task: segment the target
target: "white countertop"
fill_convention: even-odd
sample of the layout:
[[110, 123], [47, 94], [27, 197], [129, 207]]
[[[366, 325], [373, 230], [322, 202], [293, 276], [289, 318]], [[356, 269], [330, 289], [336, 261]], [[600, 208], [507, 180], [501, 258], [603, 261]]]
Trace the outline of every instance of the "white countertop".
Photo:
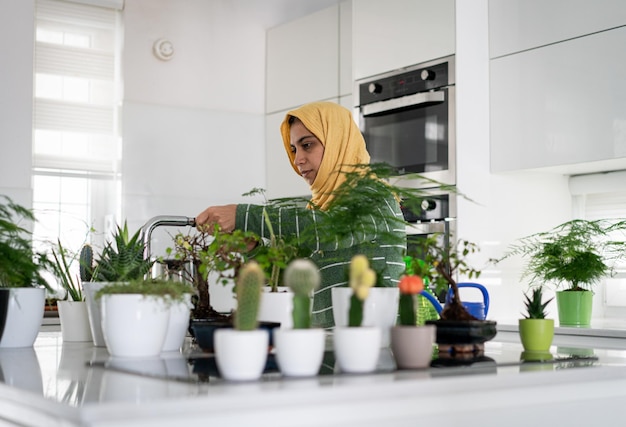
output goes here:
[[573, 363], [527, 364], [518, 365], [521, 349], [517, 333], [498, 330], [498, 336], [486, 345], [485, 355], [499, 361], [512, 361], [499, 366], [489, 363], [479, 368], [432, 368], [427, 370], [397, 371], [393, 369], [393, 357], [388, 349], [381, 350], [380, 373], [369, 375], [325, 375], [304, 379], [283, 379], [278, 372], [266, 373], [260, 382], [228, 383], [212, 375], [201, 381], [191, 370], [185, 353], [163, 354], [161, 358], [123, 365], [127, 369], [139, 369], [149, 375], [176, 375], [177, 380], [167, 380], [90, 366], [86, 363], [111, 362], [106, 350], [87, 343], [63, 343], [59, 331], [41, 332], [33, 349], [0, 349], [0, 368], [5, 385], [0, 385], [0, 419], [18, 421], [20, 425], [73, 426], [176, 425], [196, 421], [202, 425], [255, 426], [384, 426], [435, 422], [439, 425], [526, 425], [559, 415], [563, 423], [598, 425], [600, 420], [621, 413], [626, 396], [626, 346], [621, 339], [605, 338], [600, 343], [566, 335], [558, 335], [550, 352], [556, 357], [579, 354], [597, 356], [597, 362], [582, 363], [585, 367], [572, 368]]

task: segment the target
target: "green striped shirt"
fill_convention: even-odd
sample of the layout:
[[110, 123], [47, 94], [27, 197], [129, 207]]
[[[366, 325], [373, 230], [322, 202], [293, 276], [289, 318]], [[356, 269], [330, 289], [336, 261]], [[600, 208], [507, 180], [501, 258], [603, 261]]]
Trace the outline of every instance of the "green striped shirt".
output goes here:
[[[376, 218], [390, 216], [399, 219], [392, 224], [385, 221], [372, 227], [364, 227], [364, 232], [354, 232], [340, 239], [322, 238], [324, 230], [316, 226], [325, 213], [324, 211], [292, 207], [282, 207], [242, 204], [237, 206], [236, 221], [235, 228], [256, 233], [262, 237], [269, 238], [269, 233], [263, 219], [263, 209], [267, 209], [276, 235], [288, 238], [296, 237], [298, 245], [311, 253], [310, 258], [319, 267], [322, 279], [321, 287], [315, 292], [313, 302], [313, 325], [328, 328], [334, 326], [332, 310], [331, 288], [339, 286], [348, 286], [348, 268], [352, 257], [357, 254], [363, 254], [367, 256], [378, 275], [378, 286], [397, 286], [401, 275], [406, 268], [402, 258], [406, 251], [406, 229], [400, 226], [403, 222], [403, 216], [396, 198], [391, 195], [385, 201], [384, 206], [372, 207], [381, 213]], [[315, 232], [307, 234], [316, 238], [304, 238], [305, 230]], [[374, 216], [361, 220], [374, 221]]]

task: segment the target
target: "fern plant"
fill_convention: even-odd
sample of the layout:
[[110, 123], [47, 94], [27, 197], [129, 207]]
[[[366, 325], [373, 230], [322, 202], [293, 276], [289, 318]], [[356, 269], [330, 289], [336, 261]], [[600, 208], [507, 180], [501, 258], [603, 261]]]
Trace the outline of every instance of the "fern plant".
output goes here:
[[141, 238], [139, 229], [131, 237], [126, 222], [122, 227], [118, 226], [112, 242], [108, 242], [101, 253], [92, 272], [90, 272], [87, 265], [87, 274], [91, 274], [92, 281], [105, 282], [125, 282], [143, 278], [150, 270], [155, 261], [145, 258], [145, 244]]
[[599, 219], [601, 220], [588, 220], [576, 219], [559, 225], [548, 231], [534, 234], [523, 238], [511, 246], [509, 250], [501, 260], [517, 255], [527, 258], [527, 263], [524, 269], [523, 277], [529, 277], [531, 282], [538, 285], [549, 284], [572, 291], [589, 290], [603, 278], [612, 275], [614, 270], [613, 261], [626, 256], [626, 242], [623, 237], [616, 239], [614, 234], [626, 230], [626, 221]]

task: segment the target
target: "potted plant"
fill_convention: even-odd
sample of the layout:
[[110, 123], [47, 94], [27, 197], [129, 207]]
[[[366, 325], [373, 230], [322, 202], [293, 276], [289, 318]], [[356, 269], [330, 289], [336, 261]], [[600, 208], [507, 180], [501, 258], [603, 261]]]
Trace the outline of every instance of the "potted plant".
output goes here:
[[261, 375], [266, 363], [269, 345], [269, 332], [265, 329], [259, 329], [257, 319], [261, 296], [262, 288], [265, 282], [265, 274], [256, 261], [249, 261], [242, 268], [238, 275], [235, 288], [237, 297], [237, 307], [235, 311], [233, 328], [221, 328], [215, 331], [215, 359], [219, 372], [224, 379], [237, 381], [258, 379]]
[[[92, 341], [92, 336], [89, 324], [89, 319], [84, 294], [82, 290], [82, 285], [78, 276], [72, 269], [72, 265], [77, 257], [70, 254], [63, 246], [59, 238], [56, 247], [51, 250], [53, 263], [52, 273], [57, 277], [62, 288], [65, 292], [64, 298], [57, 303], [63, 341]], [[86, 251], [82, 249], [81, 255], [86, 257]]]
[[604, 278], [613, 274], [614, 268], [613, 263], [626, 254], [626, 242], [612, 237], [614, 232], [623, 231], [626, 226], [626, 221], [596, 220], [575, 219], [561, 224], [548, 231], [534, 234], [523, 238], [512, 244], [501, 260], [518, 254], [528, 259], [521, 277], [529, 277], [530, 283], [538, 286], [551, 285], [557, 290], [556, 296], [560, 326], [590, 326], [592, 307], [593, 287]]
[[93, 251], [88, 244], [82, 249], [84, 258], [81, 262], [81, 278], [86, 299], [90, 326], [95, 346], [106, 346], [102, 332], [100, 310], [100, 305], [95, 299], [95, 295], [100, 288], [112, 283], [121, 283], [144, 278], [150, 271], [154, 262], [145, 257], [145, 244], [141, 238], [139, 230], [131, 236], [125, 221], [123, 227], [118, 225], [111, 241], [107, 242], [96, 260], [93, 259]]
[[42, 275], [43, 271], [50, 267], [50, 261], [45, 254], [33, 250], [31, 233], [20, 223], [34, 221], [34, 216], [32, 212], [16, 203], [6, 196], [2, 196], [0, 203], [0, 306], [6, 307], [2, 312], [4, 317], [0, 321], [0, 325], [4, 325], [0, 342], [0, 348], [17, 347], [31, 347], [36, 339], [43, 318], [45, 301], [45, 290], [52, 290]]
[[[167, 338], [170, 318], [171, 307], [178, 303], [184, 303], [185, 297], [190, 291], [190, 287], [185, 283], [166, 280], [155, 280], [142, 278], [126, 282], [111, 282], [100, 288], [95, 295], [95, 300], [101, 303], [101, 320], [103, 336], [109, 353], [114, 357], [151, 357], [159, 355], [162, 351]], [[171, 331], [180, 338], [180, 328], [176, 331]], [[186, 323], [182, 329], [184, 338]]]
[[365, 255], [355, 255], [350, 262], [350, 270], [349, 281], [352, 294], [350, 298], [348, 317], [348, 326], [335, 326], [333, 336], [333, 343], [335, 355], [340, 371], [348, 373], [361, 373], [372, 372], [376, 367], [380, 354], [381, 328], [374, 326], [363, 326], [364, 304], [368, 297], [371, 289], [376, 283], [376, 273], [369, 266], [369, 261]]
[[456, 276], [461, 275], [470, 279], [477, 279], [482, 272], [469, 264], [468, 257], [480, 250], [475, 243], [459, 238], [454, 244], [448, 245], [441, 241], [436, 233], [419, 240], [421, 257], [421, 262], [415, 262], [411, 263], [417, 273], [434, 285], [436, 294], [445, 296], [446, 302], [440, 313], [440, 319], [427, 321], [426, 324], [436, 324], [436, 341], [439, 345], [439, 353], [460, 353], [481, 351], [485, 341], [492, 339], [496, 334], [496, 321], [484, 320], [485, 302], [478, 303], [480, 313], [475, 316], [469, 311], [468, 307], [473, 311], [475, 304], [463, 302], [460, 297], [459, 288], [467, 285], [484, 290], [483, 297], [487, 291], [482, 285], [474, 283], [457, 283]]
[[311, 300], [314, 290], [319, 287], [321, 279], [317, 266], [311, 261], [307, 259], [298, 259], [291, 262], [285, 270], [284, 279], [285, 284], [291, 289], [293, 298], [292, 309], [292, 322], [293, 328], [282, 328], [274, 330], [274, 343], [278, 365], [283, 375], [290, 376], [309, 376], [316, 375], [319, 371], [323, 358], [325, 346], [325, 334], [323, 328], [311, 328]]
[[401, 369], [409, 369], [424, 368], [430, 366], [436, 329], [434, 325], [417, 325], [417, 311], [416, 302], [418, 295], [424, 288], [424, 282], [421, 276], [406, 273], [401, 279], [399, 285], [400, 294], [399, 301], [399, 324], [391, 329], [391, 347], [397, 367]]
[[525, 351], [532, 352], [547, 352], [551, 345], [554, 334], [554, 320], [546, 317], [546, 308], [553, 298], [551, 298], [544, 302], [542, 288], [541, 286], [533, 288], [531, 296], [525, 293], [525, 301], [526, 313], [523, 319], [518, 320], [520, 338]]

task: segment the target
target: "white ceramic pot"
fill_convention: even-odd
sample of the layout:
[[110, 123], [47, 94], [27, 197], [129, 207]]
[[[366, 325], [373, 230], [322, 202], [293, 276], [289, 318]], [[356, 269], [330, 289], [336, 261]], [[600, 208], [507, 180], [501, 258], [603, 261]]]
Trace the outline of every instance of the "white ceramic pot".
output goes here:
[[87, 308], [90, 328], [94, 345], [98, 347], [105, 347], [106, 345], [102, 331], [101, 312], [101, 305], [99, 301], [95, 300], [95, 295], [98, 290], [110, 284], [110, 282], [82, 282], [83, 288], [85, 295], [85, 300], [87, 304]]
[[259, 309], [259, 312], [257, 317], [259, 321], [268, 322], [275, 322], [280, 323], [281, 328], [291, 328], [293, 324], [292, 309], [293, 311], [293, 293], [287, 287], [279, 287], [277, 292], [270, 292], [271, 288], [266, 286], [264, 287]]
[[101, 296], [102, 330], [108, 351], [114, 357], [155, 357], [159, 355], [165, 342], [170, 312], [168, 304], [163, 298], [133, 294], [113, 294]]
[[92, 335], [90, 327], [86, 301], [58, 301], [57, 304], [61, 328], [63, 342], [83, 342], [92, 341]]
[[323, 358], [325, 347], [325, 333], [323, 329], [316, 328], [308, 329], [292, 329], [276, 328], [273, 332], [274, 345], [276, 358], [279, 367], [282, 374], [286, 376], [304, 377], [317, 375], [320, 369]]
[[216, 330], [214, 334], [215, 360], [221, 376], [227, 380], [239, 381], [256, 380], [262, 375], [267, 360], [269, 341], [269, 331], [261, 329], [249, 331], [242, 331], [224, 328]]
[[4, 329], [0, 343], [0, 348], [20, 348], [33, 346], [40, 329], [43, 319], [45, 304], [45, 288], [13, 288], [0, 290], [2, 292], [9, 292], [9, 298]]
[[433, 352], [433, 345], [435, 341], [436, 329], [436, 325], [426, 325], [422, 326], [396, 326], [391, 329], [391, 347], [396, 364], [399, 369], [416, 369], [429, 367], [432, 360]]
[[377, 365], [381, 350], [381, 329], [377, 327], [335, 327], [333, 335], [333, 344], [336, 361], [341, 372], [348, 373], [366, 373], [374, 371]]
[[162, 351], [167, 352], [180, 350], [182, 346], [189, 327], [191, 304], [191, 295], [186, 293], [184, 301], [182, 301], [171, 303], [169, 308], [170, 312], [166, 337], [163, 346]]
[[[381, 328], [382, 335], [381, 340], [381, 347], [388, 347], [390, 343], [390, 329], [396, 324], [398, 312], [399, 296], [399, 289], [396, 287], [375, 287], [370, 289], [370, 293], [364, 304], [364, 309], [362, 326], [375, 326]], [[347, 326], [350, 301], [352, 293], [352, 289], [347, 287], [336, 287], [331, 289], [331, 294], [335, 326]]]

